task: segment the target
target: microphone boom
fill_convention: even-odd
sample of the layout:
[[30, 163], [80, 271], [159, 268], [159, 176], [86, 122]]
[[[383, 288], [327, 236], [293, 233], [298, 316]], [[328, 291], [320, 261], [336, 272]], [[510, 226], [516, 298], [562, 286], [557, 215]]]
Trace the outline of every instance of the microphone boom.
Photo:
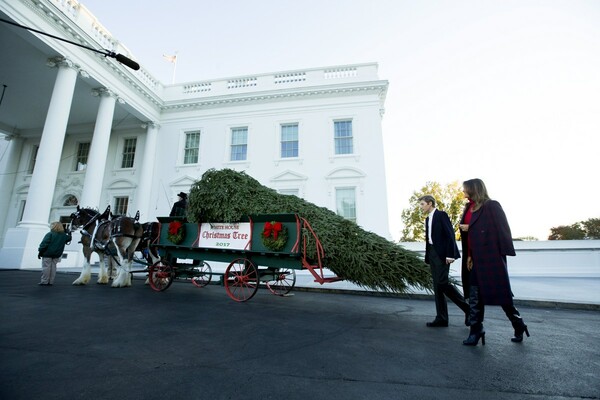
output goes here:
[[[114, 55], [114, 58], [119, 62], [136, 71], [140, 69], [140, 65], [136, 62], [125, 56], [119, 53], [119, 54]], [[114, 52], [110, 55], [113, 56]]]
[[114, 58], [120, 63], [136, 71], [140, 69], [140, 65], [136, 62], [125, 56], [111, 51], [105, 50], [101, 51], [63, 38], [32, 28], [22, 25], [16, 23], [2, 18], [0, 18], [0, 21], [21, 28], [44, 35], [67, 43], [98, 53]]

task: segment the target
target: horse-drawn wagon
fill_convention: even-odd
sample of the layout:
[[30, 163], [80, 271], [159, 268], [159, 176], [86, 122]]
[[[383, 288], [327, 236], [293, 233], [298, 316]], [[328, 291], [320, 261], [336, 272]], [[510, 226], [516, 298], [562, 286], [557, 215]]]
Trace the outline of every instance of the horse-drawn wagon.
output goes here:
[[[175, 279], [188, 278], [199, 288], [217, 280], [223, 284], [228, 295], [235, 301], [242, 302], [252, 299], [262, 282], [275, 295], [285, 295], [295, 286], [296, 270], [308, 270], [319, 284], [341, 280], [338, 276], [324, 277], [324, 251], [317, 237], [307, 220], [296, 214], [272, 214], [270, 215], [250, 215], [235, 223], [189, 223], [175, 217], [159, 217], [160, 229], [156, 246], [160, 254], [160, 259], [148, 268], [150, 286], [157, 291], [165, 291]], [[213, 272], [208, 261], [228, 264], [224, 272]], [[307, 250], [310, 245], [312, 250], [310, 256]]]

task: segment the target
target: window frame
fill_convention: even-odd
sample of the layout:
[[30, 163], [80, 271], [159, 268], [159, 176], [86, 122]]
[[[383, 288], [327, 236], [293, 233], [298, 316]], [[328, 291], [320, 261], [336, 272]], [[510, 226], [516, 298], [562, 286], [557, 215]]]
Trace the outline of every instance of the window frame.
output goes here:
[[28, 175], [32, 175], [37, 162], [37, 156], [39, 152], [39, 144], [33, 144], [32, 147], [29, 160], [27, 172]]
[[[199, 164], [200, 160], [200, 146], [202, 135], [201, 129], [193, 129], [189, 130], [183, 131], [182, 144], [182, 150], [180, 154], [182, 155], [181, 164], [183, 166], [191, 166]], [[197, 147], [193, 148], [194, 147], [188, 147], [188, 137], [192, 134], [197, 134]], [[196, 151], [196, 158], [195, 162], [187, 162], [188, 153], [187, 155], [188, 150], [193, 150], [194, 148]]]
[[[120, 152], [121, 156], [120, 169], [133, 169], [135, 166], [135, 157], [137, 150], [137, 145], [138, 139], [136, 135], [132, 137], [124, 137], [122, 143], [122, 147]], [[126, 152], [127, 148], [127, 143], [131, 140], [135, 140], [135, 146], [133, 152]], [[131, 155], [131, 166], [124, 166], [126, 158], [126, 155]]]
[[23, 198], [19, 200], [19, 206], [17, 218], [17, 222], [19, 222], [23, 221], [24, 213], [26, 206], [27, 202], [27, 198]]
[[[130, 196], [124, 195], [115, 195], [112, 202], [114, 207], [114, 211], [113, 214], [118, 215], [126, 215], [129, 210]], [[124, 199], [126, 203], [125, 206], [125, 212], [120, 212], [119, 205], [120, 200], [122, 200]]]
[[[235, 127], [230, 127], [229, 154], [229, 162], [248, 162], [248, 153], [249, 131], [249, 126], [239, 126]], [[245, 130], [245, 143], [241, 144], [234, 144], [234, 134], [236, 132]], [[243, 152], [235, 154], [244, 154], [244, 159], [236, 158], [234, 160], [234, 145], [236, 150], [239, 146], [243, 148]]]
[[[288, 159], [298, 159], [300, 155], [299, 140], [299, 127], [301, 125], [297, 122], [292, 122], [288, 123], [279, 123], [279, 158], [287, 160]], [[295, 140], [284, 140], [284, 128], [288, 127], [296, 127], [295, 136]], [[295, 155], [284, 155], [284, 143], [293, 143], [294, 141], [296, 144], [295, 149], [292, 148], [292, 151], [295, 150]]]
[[[357, 200], [357, 186], [337, 186], [334, 191], [335, 195], [335, 211], [336, 215], [340, 216], [357, 224], [358, 207]], [[354, 195], [353, 198], [353, 207], [354, 217], [347, 217], [342, 211], [341, 215], [338, 211], [340, 206], [339, 202], [344, 199], [339, 198], [339, 192], [343, 190], [352, 190]]]
[[[63, 199], [61, 203], [61, 207], [74, 207], [78, 205], [79, 203], [79, 199], [76, 195], [72, 194], [68, 194], [64, 196], [63, 195]], [[75, 202], [71, 202], [74, 198]]]
[[[84, 141], [80, 142], [76, 142], [76, 153], [74, 167], [73, 172], [83, 172], [87, 170], [87, 168], [91, 146], [91, 142], [89, 141]], [[86, 144], [87, 146], [87, 152], [85, 155], [85, 164], [82, 164], [83, 168], [79, 169], [78, 166], [79, 166], [80, 160], [82, 157], [80, 152], [81, 150], [81, 146]]]
[[[335, 156], [351, 156], [356, 154], [355, 150], [354, 123], [353, 118], [342, 118], [333, 120], [333, 152]], [[350, 129], [350, 136], [338, 136], [338, 131], [337, 127], [342, 123], [349, 123]], [[350, 152], [338, 152], [338, 150], [346, 149], [349, 146], [337, 146], [342, 140], [350, 142]], [[340, 132], [344, 134], [344, 131]]]
[[300, 198], [300, 188], [295, 187], [291, 187], [289, 188], [281, 188], [277, 189], [278, 194], [287, 195], [294, 195]]

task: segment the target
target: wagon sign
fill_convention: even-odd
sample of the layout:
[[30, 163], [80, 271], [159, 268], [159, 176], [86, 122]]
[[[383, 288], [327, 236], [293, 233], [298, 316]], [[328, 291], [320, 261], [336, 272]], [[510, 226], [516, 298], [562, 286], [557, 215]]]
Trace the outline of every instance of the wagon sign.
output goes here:
[[251, 232], [251, 224], [248, 222], [242, 222], [238, 223], [201, 223], [200, 236], [198, 247], [207, 248], [238, 250], [247, 250], [250, 248]]

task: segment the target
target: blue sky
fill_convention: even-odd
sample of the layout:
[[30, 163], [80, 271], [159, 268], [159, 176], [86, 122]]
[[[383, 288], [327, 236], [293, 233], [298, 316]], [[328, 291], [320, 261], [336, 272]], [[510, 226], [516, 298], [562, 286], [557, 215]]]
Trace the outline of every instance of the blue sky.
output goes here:
[[503, 205], [515, 236], [534, 236], [545, 240], [551, 227], [600, 217], [600, 187], [598, 183], [600, 137], [600, 1], [592, 0], [495, 0], [414, 1], [402, 0], [257, 1], [225, 0], [218, 2], [182, 0], [83, 0], [84, 4], [148, 71], [165, 83], [171, 83], [173, 68], [161, 55], [178, 53], [175, 83], [305, 68], [368, 62], [379, 63], [379, 77], [390, 82], [383, 122], [391, 235], [398, 240], [401, 229], [400, 215], [412, 193], [429, 181], [446, 183], [478, 177], [485, 181], [491, 196]]

